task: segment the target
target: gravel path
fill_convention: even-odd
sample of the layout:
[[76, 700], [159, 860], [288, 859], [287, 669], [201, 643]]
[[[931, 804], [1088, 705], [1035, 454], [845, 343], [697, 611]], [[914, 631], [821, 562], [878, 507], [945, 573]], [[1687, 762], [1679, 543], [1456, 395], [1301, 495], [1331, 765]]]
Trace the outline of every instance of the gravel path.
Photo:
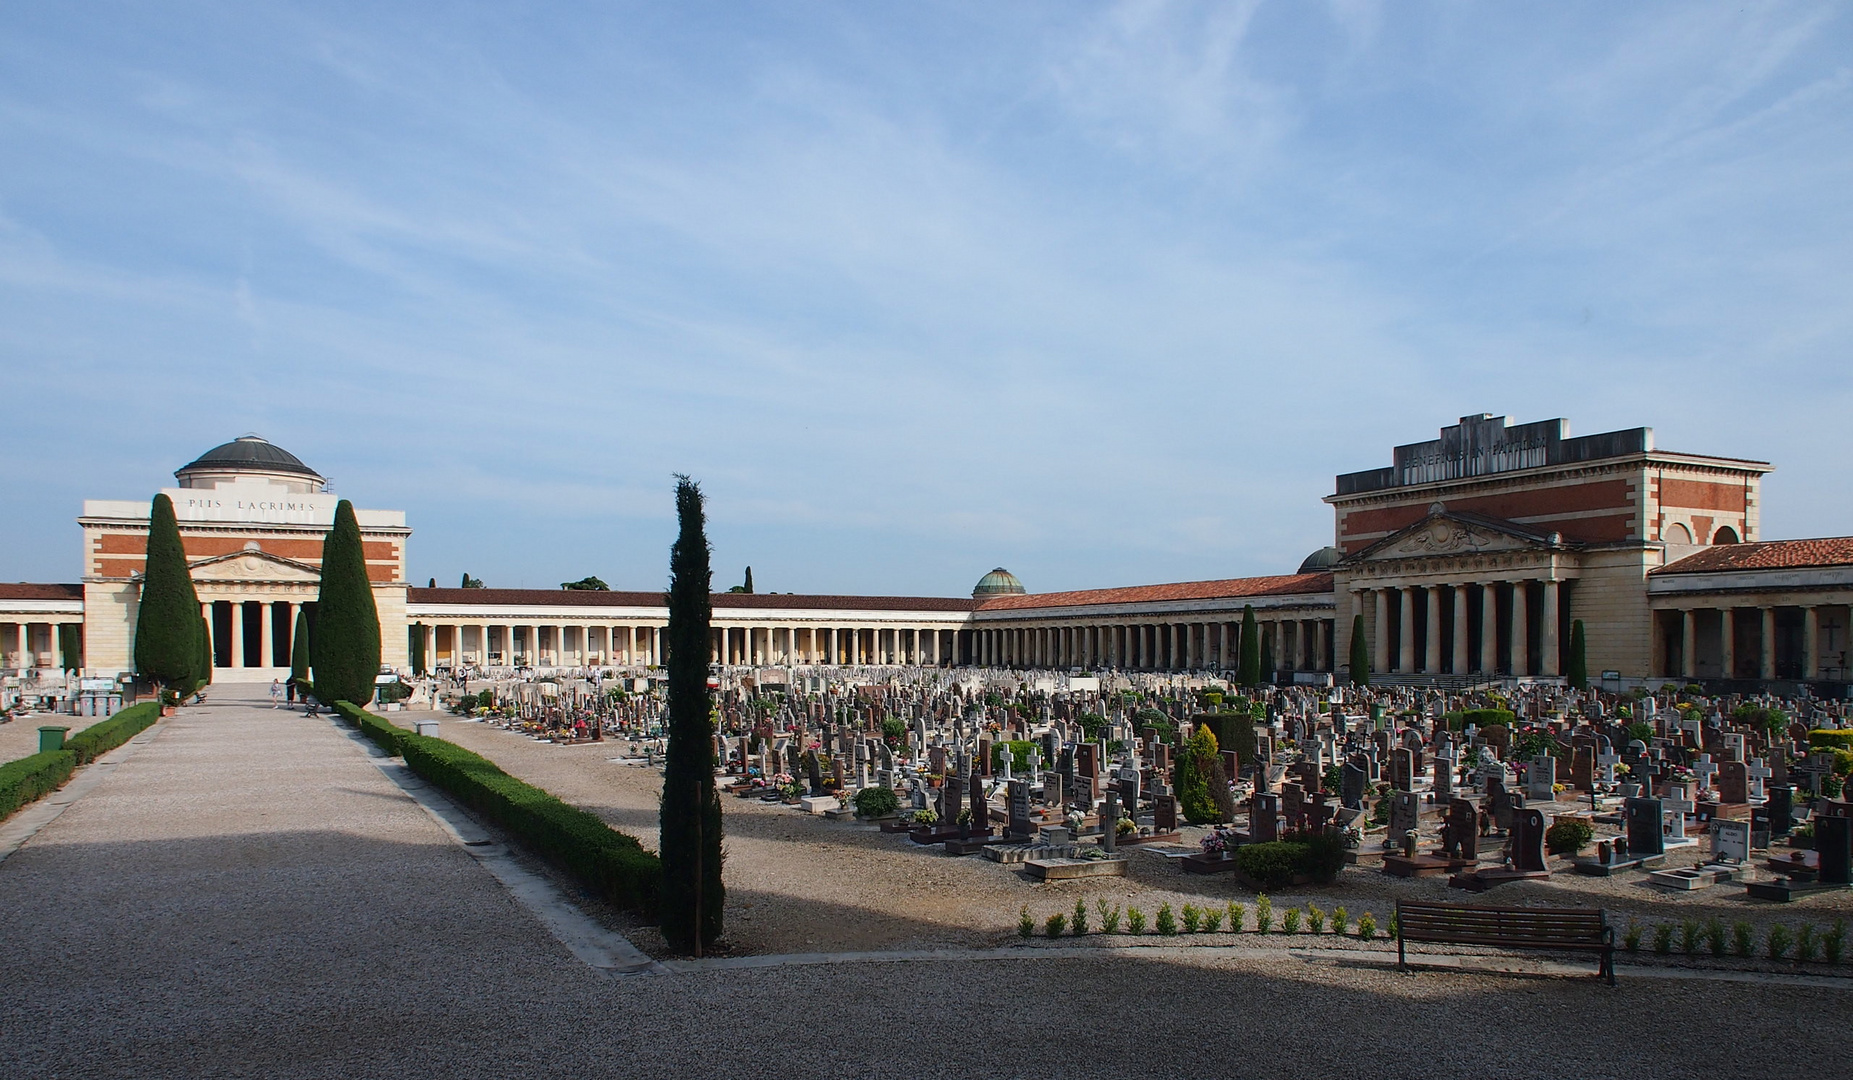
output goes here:
[[[1841, 1052], [1828, 1033], [1853, 1018], [1853, 993], [1719, 981], [1627, 979], [1614, 991], [1589, 980], [1437, 972], [1408, 976], [1345, 962], [1308, 962], [1278, 949], [1106, 952], [1094, 957], [924, 960], [610, 977], [574, 960], [327, 720], [239, 707], [223, 699], [178, 715], [147, 745], [0, 868], [0, 1075], [11, 1077], [319, 1077], [732, 1076], [769, 1071], [845, 1077], [1060, 1076], [1483, 1077], [1490, 1072], [1640, 1078], [1831, 1071]], [[850, 863], [816, 898], [841, 921], [871, 917], [840, 889], [860, 865], [891, 869], [906, 861], [1034, 892], [999, 868], [889, 848], [884, 860], [843, 859], [894, 841], [773, 811], [740, 810], [729, 800], [742, 873], [762, 874], [799, 913], [802, 887], [776, 881]], [[832, 853], [822, 844], [776, 844], [785, 822], [805, 836], [863, 836]], [[893, 917], [943, 931], [918, 908]], [[1698, 1037], [1729, 1017], [1730, 1038]]]

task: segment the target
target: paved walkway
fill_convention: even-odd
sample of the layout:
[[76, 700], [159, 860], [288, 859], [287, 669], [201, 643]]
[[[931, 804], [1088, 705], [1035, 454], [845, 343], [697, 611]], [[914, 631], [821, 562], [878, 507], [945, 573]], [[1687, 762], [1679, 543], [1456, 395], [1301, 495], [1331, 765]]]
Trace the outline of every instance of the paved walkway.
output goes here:
[[1492, 1072], [1625, 1078], [1782, 1073], [1828, 1075], [1843, 1054], [1832, 1034], [1853, 1018], [1853, 995], [1820, 987], [1627, 978], [1613, 991], [1587, 978], [1533, 979], [1443, 971], [1405, 977], [1374, 967], [1218, 950], [1130, 950], [1016, 960], [992, 953], [633, 975], [603, 973], [571, 954], [330, 721], [238, 704], [221, 688], [210, 705], [177, 715], [0, 867], [0, 1077], [321, 1077], [734, 1076], [761, 1073], [842, 1076], [1383, 1076], [1483, 1077]]

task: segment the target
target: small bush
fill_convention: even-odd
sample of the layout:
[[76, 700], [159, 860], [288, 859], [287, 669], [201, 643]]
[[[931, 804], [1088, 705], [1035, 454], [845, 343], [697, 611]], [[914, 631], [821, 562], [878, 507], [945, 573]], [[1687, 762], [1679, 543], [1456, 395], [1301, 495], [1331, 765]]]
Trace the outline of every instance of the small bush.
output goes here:
[[1088, 928], [1088, 909], [1084, 898], [1076, 898], [1071, 921], [1072, 933], [1076, 936], [1086, 935]]
[[1783, 958], [1787, 953], [1792, 942], [1792, 934], [1784, 924], [1774, 924], [1769, 929], [1766, 940], [1766, 952], [1769, 959], [1776, 960]]
[[1035, 928], [1034, 920], [1028, 911], [1027, 904], [1021, 907], [1017, 929], [1020, 938], [1027, 940], [1033, 936]]
[[1232, 901], [1226, 906], [1230, 933], [1238, 933], [1242, 932], [1245, 915], [1244, 905]]
[[1159, 934], [1167, 936], [1172, 936], [1178, 933], [1177, 923], [1171, 907], [1167, 901], [1161, 905], [1157, 913], [1155, 924], [1156, 929]]
[[1341, 905], [1334, 908], [1332, 913], [1333, 929], [1334, 934], [1342, 936], [1348, 933], [1349, 925], [1349, 912], [1345, 906]]
[[1145, 932], [1146, 924], [1146, 917], [1142, 910], [1129, 905], [1126, 911], [1127, 930], [1130, 935], [1141, 935]]
[[1369, 942], [1375, 939], [1377, 931], [1376, 921], [1374, 915], [1368, 911], [1359, 916], [1357, 923], [1357, 935], [1359, 939]]
[[1101, 928], [1103, 934], [1117, 934], [1121, 919], [1121, 910], [1118, 904], [1109, 909], [1103, 899], [1098, 899], [1096, 903], [1096, 908], [1101, 917]]
[[1639, 952], [1643, 931], [1639, 924], [1631, 922], [1623, 937], [1623, 947], [1626, 952], [1633, 954]]
[[1302, 912], [1297, 908], [1291, 908], [1283, 912], [1281, 921], [1283, 934], [1298, 934]]
[[1750, 923], [1741, 921], [1735, 923], [1732, 928], [1733, 950], [1737, 956], [1745, 958], [1752, 956], [1754, 949], [1754, 928]]
[[1545, 833], [1545, 843], [1547, 850], [1553, 855], [1575, 855], [1589, 844], [1593, 836], [1593, 829], [1588, 823], [1574, 819], [1564, 819], [1555, 822]]
[[1705, 925], [1704, 936], [1709, 950], [1714, 957], [1722, 957], [1726, 955], [1727, 943], [1725, 929], [1721, 921], [1714, 917]]
[[1657, 955], [1665, 956], [1671, 954], [1674, 928], [1671, 923], [1660, 923], [1655, 926], [1653, 937], [1653, 952]]
[[1225, 910], [1219, 907], [1206, 907], [1202, 913], [1202, 921], [1201, 930], [1205, 933], [1215, 933], [1220, 929]]
[[1315, 905], [1309, 902], [1306, 909], [1306, 918], [1308, 925], [1308, 932], [1315, 935], [1323, 933], [1324, 925], [1326, 918], [1326, 913]]
[[1400, 936], [1399, 921], [1399, 914], [1393, 909], [1387, 923], [1387, 936], [1392, 939], [1398, 939]]
[[1846, 928], [1844, 921], [1836, 921], [1833, 927], [1823, 935], [1822, 943], [1824, 961], [1830, 964], [1839, 964], [1843, 954]]
[[1270, 899], [1264, 894], [1258, 894], [1256, 899], [1255, 912], [1256, 929], [1258, 933], [1267, 933], [1271, 930], [1273, 919], [1272, 904]]
[[855, 794], [852, 801], [857, 814], [865, 818], [877, 818], [889, 816], [897, 812], [899, 807], [899, 799], [895, 792], [887, 787], [878, 785], [860, 789]]
[[1197, 933], [1201, 920], [1201, 912], [1194, 904], [1186, 903], [1181, 910], [1181, 919], [1184, 932], [1189, 933]]
[[1699, 950], [1702, 938], [1702, 927], [1696, 920], [1684, 920], [1680, 927], [1680, 945], [1681, 951], [1688, 955], [1695, 955]]
[[1045, 933], [1048, 938], [1055, 939], [1063, 936], [1067, 921], [1064, 913], [1056, 913], [1047, 917], [1045, 921]]
[[1811, 924], [1804, 924], [1796, 936], [1796, 961], [1802, 963], [1813, 962], [1820, 944], [1820, 940], [1816, 928]]

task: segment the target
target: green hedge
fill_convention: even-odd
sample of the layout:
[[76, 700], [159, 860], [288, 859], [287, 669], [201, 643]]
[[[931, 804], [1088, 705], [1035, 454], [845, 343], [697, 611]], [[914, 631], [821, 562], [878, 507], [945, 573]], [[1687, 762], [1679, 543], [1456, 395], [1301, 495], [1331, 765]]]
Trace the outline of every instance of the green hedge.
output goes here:
[[1811, 749], [1818, 750], [1836, 749], [1841, 750], [1853, 750], [1853, 729], [1816, 729], [1808, 732], [1808, 741]]
[[1332, 884], [1345, 864], [1346, 852], [1342, 836], [1335, 833], [1300, 832], [1288, 834], [1287, 838], [1279, 841], [1243, 845], [1236, 850], [1234, 857], [1238, 870], [1258, 886], [1265, 889], [1287, 888], [1295, 875], [1306, 875], [1317, 885]]
[[149, 701], [126, 708], [105, 720], [80, 732], [66, 741], [65, 748], [73, 754], [78, 765], [87, 764], [103, 754], [120, 746], [155, 723], [160, 717], [159, 702]]
[[55, 790], [70, 778], [76, 766], [76, 759], [70, 751], [63, 749], [39, 753], [0, 765], [0, 819], [10, 816], [13, 812]]
[[442, 739], [415, 735], [347, 702], [338, 702], [335, 709], [385, 750], [403, 757], [408, 768], [512, 834], [519, 842], [566, 871], [607, 902], [648, 915], [656, 914], [662, 874], [658, 856], [643, 849], [638, 839], [612, 829], [594, 814], [570, 806], [552, 795], [507, 774], [488, 759]]

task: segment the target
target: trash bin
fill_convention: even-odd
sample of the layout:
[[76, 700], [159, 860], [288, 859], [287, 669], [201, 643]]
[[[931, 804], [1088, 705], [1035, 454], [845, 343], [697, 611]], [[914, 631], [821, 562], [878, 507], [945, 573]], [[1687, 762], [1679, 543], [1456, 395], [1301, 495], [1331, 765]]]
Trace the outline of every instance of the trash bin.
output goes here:
[[70, 729], [62, 726], [42, 726], [38, 728], [39, 734], [39, 752], [55, 751], [63, 748], [66, 735]]
[[433, 737], [439, 737], [440, 727], [440, 721], [421, 719], [415, 722], [416, 734], [420, 736]]

